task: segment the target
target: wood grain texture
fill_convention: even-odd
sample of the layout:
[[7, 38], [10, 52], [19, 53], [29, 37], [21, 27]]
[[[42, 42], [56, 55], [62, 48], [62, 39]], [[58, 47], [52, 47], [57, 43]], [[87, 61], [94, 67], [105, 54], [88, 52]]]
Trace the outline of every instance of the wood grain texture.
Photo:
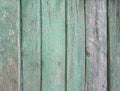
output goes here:
[[63, 0], [42, 0], [42, 25], [43, 23], [42, 30], [42, 63], [42, 91], [64, 91], [65, 89], [65, 1]]
[[87, 91], [107, 91], [107, 24], [106, 4], [106, 0], [86, 0], [86, 49], [87, 47], [86, 52], [86, 87]]
[[0, 91], [18, 91], [18, 63], [19, 57], [18, 59], [19, 47], [19, 42], [18, 44], [19, 36], [18, 37], [20, 29], [19, 26], [19, 0], [0, 0]]
[[108, 12], [109, 14], [108, 18], [109, 22], [108, 20], [109, 26], [109, 54], [110, 58], [109, 63], [109, 69], [110, 67], [109, 72], [109, 91], [119, 91], [120, 89], [120, 0], [109, 0], [108, 6], [109, 6]]
[[40, 0], [22, 0], [22, 50], [23, 60], [22, 58], [23, 64], [23, 90], [26, 91], [40, 91], [40, 86], [41, 72], [39, 71], [41, 71], [40, 67], [41, 69], [41, 52], [40, 54], [41, 50], [41, 37], [40, 20]]
[[67, 7], [68, 11], [67, 9], [68, 17], [67, 15], [68, 27], [67, 34], [68, 38], [67, 39], [68, 43], [67, 46], [68, 44], [67, 51], [68, 52], [67, 55], [68, 58], [67, 63], [67, 91], [84, 91], [85, 79], [85, 23], [84, 18], [85, 20], [84, 15], [84, 0], [68, 0], [67, 6], [69, 7]]

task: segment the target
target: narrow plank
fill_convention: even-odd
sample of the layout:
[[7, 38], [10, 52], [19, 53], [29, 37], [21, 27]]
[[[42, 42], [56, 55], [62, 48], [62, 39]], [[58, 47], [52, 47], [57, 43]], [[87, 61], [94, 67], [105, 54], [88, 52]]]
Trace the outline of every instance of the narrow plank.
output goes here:
[[109, 0], [109, 6], [108, 4], [109, 8], [108, 12], [109, 14], [109, 18], [108, 16], [109, 22], [108, 20], [109, 24], [109, 49], [110, 47], [109, 51], [110, 53], [109, 56], [110, 54], [109, 66], [110, 70], [109, 68], [109, 91], [119, 91], [120, 89], [120, 0]]
[[84, 91], [85, 79], [85, 23], [84, 18], [85, 20], [84, 15], [84, 0], [68, 0], [68, 18], [67, 16], [68, 22], [68, 29], [67, 33], [68, 39], [67, 37], [68, 41], [68, 47], [67, 51], [68, 53], [67, 68], [68, 66], [67, 71], [67, 91]]
[[40, 20], [40, 0], [22, 0], [22, 28], [23, 26], [22, 31], [22, 45], [23, 51], [22, 49], [23, 60], [22, 58], [23, 62], [23, 90], [26, 91], [40, 91], [40, 85], [41, 71], [40, 73], [41, 69], [40, 70], [41, 66], [41, 61], [40, 63], [41, 59], [41, 37]]
[[86, 87], [87, 91], [107, 91], [107, 17], [106, 10], [107, 12], [106, 5], [106, 0], [86, 0]]
[[42, 0], [42, 25], [43, 23], [42, 30], [42, 63], [42, 91], [64, 91], [65, 89], [65, 1], [63, 0]]
[[0, 91], [18, 91], [18, 64], [19, 56], [18, 58], [19, 50], [19, 42], [18, 44], [20, 27], [19, 24], [19, 8], [20, 10], [19, 5], [20, 5], [19, 0], [0, 0]]

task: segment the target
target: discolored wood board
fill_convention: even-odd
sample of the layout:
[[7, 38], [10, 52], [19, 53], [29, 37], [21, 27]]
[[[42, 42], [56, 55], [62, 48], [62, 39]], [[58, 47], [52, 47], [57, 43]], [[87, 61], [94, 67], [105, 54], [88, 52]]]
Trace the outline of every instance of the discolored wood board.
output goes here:
[[86, 87], [87, 91], [107, 91], [107, 17], [106, 0], [86, 0]]
[[41, 36], [40, 19], [40, 0], [22, 0], [21, 6], [22, 12], [21, 16], [22, 18], [22, 35], [21, 33], [22, 41], [21, 39], [22, 43], [22, 58], [23, 64], [21, 72], [23, 72], [23, 88], [22, 86], [23, 91], [40, 91], [40, 85], [41, 81], [40, 83], [41, 75]]
[[63, 0], [42, 0], [42, 91], [65, 91], [65, 1]]
[[120, 66], [120, 36], [120, 0], [0, 0], [0, 91], [109, 91], [119, 91], [120, 87]]
[[18, 58], [19, 52], [19, 33], [20, 29], [19, 24], [19, 8], [20, 10], [19, 5], [19, 0], [0, 0], [0, 91], [18, 91], [18, 64], [19, 56]]
[[67, 33], [67, 42], [68, 40], [67, 47], [67, 91], [84, 91], [85, 81], [85, 20], [84, 22], [85, 17], [83, 16], [85, 16], [84, 11], [84, 0], [68, 0], [67, 7], [68, 5], [67, 10], [67, 24], [68, 28]]
[[108, 60], [109, 62], [109, 91], [119, 91], [120, 89], [120, 0], [109, 0], [108, 5], [109, 9], [108, 10], [109, 15], [108, 17], [109, 37], [109, 54], [110, 60]]

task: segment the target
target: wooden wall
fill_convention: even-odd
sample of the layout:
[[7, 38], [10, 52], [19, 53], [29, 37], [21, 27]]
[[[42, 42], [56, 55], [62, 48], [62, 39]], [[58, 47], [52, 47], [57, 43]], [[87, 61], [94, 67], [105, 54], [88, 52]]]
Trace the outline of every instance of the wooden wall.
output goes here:
[[120, 0], [0, 0], [0, 91], [119, 91], [120, 89]]

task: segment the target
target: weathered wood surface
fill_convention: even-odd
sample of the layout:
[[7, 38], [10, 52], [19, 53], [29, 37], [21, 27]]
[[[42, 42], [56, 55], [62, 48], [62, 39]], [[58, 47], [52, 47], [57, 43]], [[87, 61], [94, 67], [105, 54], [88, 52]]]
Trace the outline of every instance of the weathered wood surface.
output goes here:
[[120, 39], [120, 0], [0, 0], [0, 91], [119, 91], [120, 87]]
[[86, 87], [87, 91], [107, 91], [107, 18], [106, 14], [107, 12], [106, 5], [106, 0], [86, 0]]
[[108, 14], [109, 12], [108, 17], [108, 23], [109, 27], [108, 25], [109, 31], [109, 47], [108, 51], [109, 49], [109, 54], [110, 60], [108, 60], [109, 62], [109, 91], [119, 91], [120, 89], [120, 0], [109, 0], [108, 7], [109, 5]]
[[23, 67], [21, 72], [23, 72], [23, 88], [22, 86], [23, 91], [40, 91], [40, 85], [41, 81], [40, 83], [41, 77], [41, 48], [40, 50], [41, 46], [41, 37], [40, 20], [40, 0], [22, 0], [21, 6], [22, 12], [21, 16], [22, 18], [22, 30], [21, 28], [22, 33], [21, 38], [22, 36], [21, 44], [22, 42], [22, 57], [21, 61], [24, 61], [22, 62]]
[[67, 47], [67, 53], [68, 51], [67, 56], [67, 91], [84, 91], [85, 79], [85, 24], [84, 17], [85, 19], [84, 15], [85, 17], [84, 10], [84, 0], [68, 0], [67, 11], [68, 15], [67, 13], [67, 24], [68, 28], [67, 33], [67, 42], [68, 40]]
[[19, 0], [0, 0], [0, 91], [17, 91], [18, 87], [18, 64], [19, 56], [18, 58], [19, 48], [19, 35], [18, 37], [19, 33]]
[[65, 91], [65, 0], [42, 0], [42, 91]]

